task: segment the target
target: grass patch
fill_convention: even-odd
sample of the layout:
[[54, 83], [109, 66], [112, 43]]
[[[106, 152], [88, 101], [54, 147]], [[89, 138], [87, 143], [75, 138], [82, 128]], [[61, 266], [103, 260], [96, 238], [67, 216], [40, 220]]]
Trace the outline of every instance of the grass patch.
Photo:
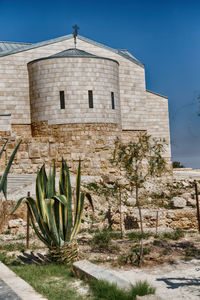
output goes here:
[[73, 275], [72, 270], [65, 265], [61, 264], [51, 263], [44, 265], [37, 265], [33, 264], [25, 265], [14, 265], [11, 261], [14, 257], [7, 257], [5, 253], [0, 253], [0, 260], [6, 264], [9, 264], [9, 268], [13, 270], [16, 274], [22, 278], [32, 286], [37, 292], [41, 294], [49, 300], [65, 300], [63, 299], [76, 300], [134, 300], [137, 294], [141, 296], [155, 293], [155, 288], [151, 287], [147, 282], [139, 282], [128, 291], [119, 289], [115, 284], [110, 284], [105, 281], [91, 281], [90, 284], [89, 290], [86, 295], [82, 295], [79, 291], [79, 285], [81, 290], [85, 284], [80, 282], [77, 288], [77, 282]]
[[74, 279], [71, 270], [64, 265], [52, 263], [44, 265], [29, 265], [13, 266], [9, 266], [14, 272], [26, 281], [38, 292], [50, 300], [63, 300], [61, 299], [80, 300], [87, 299], [89, 300], [94, 299], [89, 296], [83, 296], [77, 292], [77, 288], [74, 288], [73, 285]]
[[22, 252], [25, 251], [26, 247], [25, 244], [21, 243], [7, 243], [9, 244], [4, 244], [0, 245], [0, 250], [2, 250], [10, 252], [14, 251], [18, 251]]
[[95, 300], [133, 300], [137, 297], [135, 296], [138, 295], [143, 296], [149, 294], [155, 294], [155, 288], [151, 287], [146, 281], [144, 282], [139, 282], [129, 290], [128, 291], [120, 289], [115, 285], [117, 284], [111, 284], [105, 281], [100, 280], [102, 281], [92, 281], [90, 284], [92, 290], [95, 296]]
[[162, 239], [180, 240], [179, 239], [184, 237], [185, 235], [184, 231], [181, 229], [176, 229], [175, 231], [171, 232], [166, 232], [161, 235], [158, 236]]
[[[0, 250], [9, 252], [16, 251], [24, 252], [26, 250], [26, 246], [25, 243], [20, 242], [10, 243], [6, 243], [6, 240], [4, 245], [4, 243], [0, 245]], [[34, 250], [38, 249], [45, 248], [44, 246], [38, 246], [37, 244], [33, 243], [31, 245], [30, 243], [29, 249]]]
[[154, 234], [150, 232], [144, 233], [143, 236], [141, 232], [130, 232], [132, 233], [128, 233], [127, 236], [128, 238], [132, 240], [137, 241], [141, 240], [143, 237], [143, 239], [147, 239]]
[[97, 246], [101, 252], [102, 251], [104, 250], [111, 251], [117, 251], [119, 250], [119, 246], [117, 244], [113, 244], [112, 241], [112, 239], [119, 239], [117, 238], [121, 235], [120, 234], [116, 232], [112, 232], [112, 231], [108, 229], [105, 229], [100, 232], [95, 233], [91, 241], [91, 245], [93, 246]]
[[111, 239], [110, 232], [108, 230], [104, 230], [95, 234], [94, 235], [91, 241], [91, 245], [94, 246], [98, 246], [99, 249], [108, 249], [110, 244], [111, 244]]

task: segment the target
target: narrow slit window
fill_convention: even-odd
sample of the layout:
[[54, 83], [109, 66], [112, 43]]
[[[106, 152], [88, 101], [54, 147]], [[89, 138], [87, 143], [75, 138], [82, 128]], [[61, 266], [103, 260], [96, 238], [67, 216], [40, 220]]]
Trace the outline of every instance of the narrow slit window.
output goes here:
[[89, 108], [93, 108], [93, 91], [91, 90], [89, 90], [88, 93], [89, 107]]
[[114, 92], [111, 92], [111, 99], [112, 109], [115, 109], [115, 105]]
[[64, 91], [60, 91], [60, 107], [61, 109], [65, 109], [65, 98]]

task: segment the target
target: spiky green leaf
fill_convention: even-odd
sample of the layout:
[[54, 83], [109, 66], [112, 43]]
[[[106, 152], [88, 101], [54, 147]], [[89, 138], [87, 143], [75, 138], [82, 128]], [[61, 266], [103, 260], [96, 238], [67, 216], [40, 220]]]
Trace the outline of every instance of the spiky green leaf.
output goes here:
[[4, 144], [0, 152], [0, 159], [2, 155], [2, 154], [5, 149], [6, 146], [8, 142], [8, 139]]
[[17, 151], [21, 143], [21, 141], [20, 141], [14, 150], [11, 155], [8, 163], [2, 177], [1, 176], [0, 187], [0, 192], [3, 191], [3, 193], [6, 199], [7, 199], [7, 177], [13, 161]]

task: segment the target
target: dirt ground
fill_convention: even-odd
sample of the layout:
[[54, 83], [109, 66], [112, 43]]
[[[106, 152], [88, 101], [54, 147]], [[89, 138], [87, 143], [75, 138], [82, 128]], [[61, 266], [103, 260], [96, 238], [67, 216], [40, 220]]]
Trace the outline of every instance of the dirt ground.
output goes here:
[[[138, 268], [138, 261], [140, 246], [140, 231], [131, 231], [124, 233], [123, 239], [120, 238], [120, 232], [108, 231], [97, 232], [88, 234], [83, 232], [78, 235], [79, 253], [80, 259], [87, 259], [97, 264], [101, 264], [113, 268], [118, 268], [122, 266], [126, 269], [130, 267]], [[196, 258], [200, 258], [200, 234], [195, 231], [173, 231], [160, 233], [156, 236], [150, 231], [146, 231], [143, 241], [144, 251], [143, 261], [141, 267], [149, 268], [166, 263], [172, 264], [178, 260], [182, 259], [187, 261]], [[9, 233], [0, 235], [0, 254], [4, 252], [10, 255], [22, 256], [23, 253], [32, 251], [33, 252], [41, 252], [43, 255], [49, 251], [38, 238], [32, 232], [30, 239], [30, 247], [27, 252], [25, 235], [7, 234]]]

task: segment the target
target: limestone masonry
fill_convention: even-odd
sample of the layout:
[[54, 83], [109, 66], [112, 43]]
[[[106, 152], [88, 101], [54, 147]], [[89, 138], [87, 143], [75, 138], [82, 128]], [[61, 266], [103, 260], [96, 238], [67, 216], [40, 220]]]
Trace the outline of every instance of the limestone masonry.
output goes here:
[[116, 138], [118, 137], [125, 141], [131, 140], [139, 132], [146, 132], [154, 137], [166, 139], [168, 146], [165, 155], [167, 159], [171, 160], [168, 108], [168, 98], [146, 90], [144, 65], [126, 50], [117, 50], [78, 35], [75, 49], [73, 35], [69, 35], [35, 44], [30, 44], [7, 42], [0, 42], [0, 138], [2, 142], [7, 138], [9, 142], [4, 155], [4, 165], [19, 139], [23, 140], [11, 170], [16, 173], [35, 173], [44, 162], [49, 163], [54, 159], [58, 165], [63, 155], [72, 170], [76, 170], [78, 158], [82, 159], [83, 173], [93, 175], [100, 175], [110, 170], [109, 159]]

